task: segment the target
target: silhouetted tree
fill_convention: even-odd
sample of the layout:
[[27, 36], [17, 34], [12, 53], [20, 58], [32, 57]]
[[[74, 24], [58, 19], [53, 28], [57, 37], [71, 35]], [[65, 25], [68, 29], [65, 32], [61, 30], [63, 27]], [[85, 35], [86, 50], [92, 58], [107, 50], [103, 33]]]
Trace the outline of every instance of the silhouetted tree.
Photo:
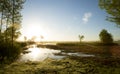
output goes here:
[[[6, 35], [7, 33], [7, 40], [11, 40], [12, 33], [11, 30], [12, 32], [12, 27], [8, 27], [4, 32], [3, 34]], [[15, 26], [13, 30], [14, 34], [13, 40], [15, 41], [21, 34], [20, 31], [17, 31], [18, 27]], [[5, 35], [4, 37], [6, 38]]]
[[18, 54], [19, 56], [20, 50], [18, 43], [17, 44], [16, 39], [19, 37], [20, 33], [19, 29], [20, 29], [21, 18], [21, 14], [20, 12], [23, 7], [23, 2], [24, 4], [25, 0], [0, 0], [0, 63], [3, 59], [4, 61], [4, 58], [11, 59], [11, 58], [13, 59], [17, 58]]
[[100, 8], [105, 10], [105, 11], [109, 14], [111, 15], [107, 17], [107, 21], [108, 20], [112, 22], [115, 22], [119, 27], [120, 25], [120, 0], [99, 0], [99, 4]]
[[84, 36], [83, 35], [79, 35], [79, 37], [80, 43], [84, 38]]
[[[23, 7], [23, 2], [24, 4], [25, 0], [0, 0], [0, 11], [1, 15], [0, 13], [1, 17], [0, 22], [1, 20], [0, 27], [0, 39], [3, 37], [1, 35], [2, 33], [5, 29], [5, 27], [4, 29], [5, 25], [7, 30], [8, 27], [11, 27], [11, 43], [13, 44], [15, 33], [17, 30], [20, 30], [19, 29], [14, 29], [17, 22], [17, 25], [20, 25], [21, 21], [21, 13], [20, 12]], [[7, 31], [5, 36], [7, 37], [7, 36]], [[4, 27], [3, 28], [3, 24], [4, 24]], [[7, 39], [6, 37], [6, 42], [7, 40]], [[4, 23], [2, 22], [4, 21]], [[15, 30], [16, 30], [15, 32], [14, 30]]]
[[104, 29], [100, 32], [99, 37], [102, 43], [113, 43], [113, 38], [111, 34], [107, 32], [108, 31]]
[[[1, 19], [0, 18], [1, 22], [0, 25], [1, 23], [0, 27], [0, 40], [2, 40], [1, 36], [2, 37], [1, 33], [10, 26], [7, 25], [9, 25], [11, 21], [10, 22], [11, 16], [12, 15], [10, 9], [11, 11], [11, 7], [10, 2], [12, 0], [0, 0], [0, 7]], [[4, 36], [7, 37], [7, 34]], [[6, 41], [7, 43], [7, 39], [6, 37]], [[6, 27], [6, 28], [5, 29], [5, 27]]]
[[18, 24], [22, 23], [21, 22], [21, 16], [20, 12], [23, 6], [23, 4], [25, 0], [12, 0], [11, 3], [12, 9], [11, 13], [12, 11], [12, 44], [13, 44], [15, 33], [14, 34], [15, 31], [14, 30], [16, 22]]

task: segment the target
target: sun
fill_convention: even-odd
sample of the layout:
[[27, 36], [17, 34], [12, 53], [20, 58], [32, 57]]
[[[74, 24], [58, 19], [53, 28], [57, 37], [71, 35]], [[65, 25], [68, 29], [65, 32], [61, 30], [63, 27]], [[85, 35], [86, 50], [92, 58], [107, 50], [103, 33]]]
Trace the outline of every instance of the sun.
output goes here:
[[37, 26], [30, 26], [27, 31], [27, 37], [39, 36], [41, 32], [40, 28]]
[[44, 31], [45, 32], [42, 28], [41, 30], [41, 27], [38, 25], [29, 25], [25, 31], [24, 30], [24, 35], [27, 39], [28, 40], [32, 39], [34, 36], [34, 41], [37, 41], [35, 42], [43, 40], [45, 38], [43, 38], [45, 35]]
[[43, 32], [39, 26], [31, 26], [30, 28], [29, 26], [30, 30], [28, 30], [27, 37], [29, 37], [30, 38], [35, 37], [35, 41], [40, 41], [41, 40], [41, 36], [43, 36]]
[[35, 37], [35, 41], [45, 41], [50, 39], [51, 37], [51, 29], [47, 26], [45, 25], [49, 24], [45, 22], [40, 20], [38, 17], [31, 17], [33, 18], [28, 18], [28, 20], [21, 24], [23, 24], [24, 25], [22, 29], [20, 31], [22, 35], [20, 36], [18, 40], [23, 41], [25, 41], [24, 37], [28, 38], [26, 39], [29, 40], [33, 37]]

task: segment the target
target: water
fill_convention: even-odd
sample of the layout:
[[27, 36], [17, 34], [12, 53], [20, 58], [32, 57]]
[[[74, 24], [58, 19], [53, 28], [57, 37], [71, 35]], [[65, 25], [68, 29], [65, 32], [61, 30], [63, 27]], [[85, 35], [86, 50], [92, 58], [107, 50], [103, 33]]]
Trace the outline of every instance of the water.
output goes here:
[[29, 61], [42, 61], [46, 59], [47, 58], [57, 59], [61, 59], [65, 57], [65, 56], [54, 55], [61, 52], [60, 50], [56, 50], [44, 48], [38, 48], [34, 45], [28, 47], [31, 47], [26, 50], [25, 51], [29, 52], [25, 54], [22, 53], [20, 58], [19, 61], [26, 61], [24, 62]]
[[62, 52], [61, 54], [70, 56], [74, 56], [87, 57], [94, 57], [96, 55], [91, 54], [79, 53], [75, 52], [77, 53], [68, 53]]
[[29, 46], [26, 47], [30, 47], [26, 50], [24, 51], [29, 52], [24, 54], [22, 52], [21, 54], [21, 58], [20, 56], [19, 61], [25, 61], [23, 62], [32, 61], [43, 61], [48, 58], [57, 59], [62, 59], [66, 57], [67, 56], [75, 56], [88, 57], [92, 57], [95, 55], [90, 55], [82, 53], [69, 53], [65, 52], [67, 53], [60, 51], [62, 50], [57, 50], [45, 48], [39, 48], [35, 46], [37, 45], [33, 45]]

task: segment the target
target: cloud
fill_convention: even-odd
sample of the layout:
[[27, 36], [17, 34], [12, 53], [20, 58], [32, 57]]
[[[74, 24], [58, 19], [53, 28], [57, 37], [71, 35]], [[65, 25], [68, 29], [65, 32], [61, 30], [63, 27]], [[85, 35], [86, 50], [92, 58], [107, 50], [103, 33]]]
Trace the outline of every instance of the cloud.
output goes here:
[[88, 12], [89, 13], [85, 13], [82, 19], [83, 23], [87, 24], [86, 23], [90, 20], [89, 19], [92, 15], [92, 13]]

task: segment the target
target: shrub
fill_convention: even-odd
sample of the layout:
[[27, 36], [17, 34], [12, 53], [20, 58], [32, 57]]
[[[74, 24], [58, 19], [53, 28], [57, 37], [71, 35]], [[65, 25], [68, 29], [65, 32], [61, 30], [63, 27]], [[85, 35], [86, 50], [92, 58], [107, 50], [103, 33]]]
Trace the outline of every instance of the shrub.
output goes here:
[[1, 42], [0, 45], [0, 62], [8, 63], [12, 62], [18, 58], [21, 52], [19, 44], [18, 44], [14, 42], [13, 46], [9, 43]]

